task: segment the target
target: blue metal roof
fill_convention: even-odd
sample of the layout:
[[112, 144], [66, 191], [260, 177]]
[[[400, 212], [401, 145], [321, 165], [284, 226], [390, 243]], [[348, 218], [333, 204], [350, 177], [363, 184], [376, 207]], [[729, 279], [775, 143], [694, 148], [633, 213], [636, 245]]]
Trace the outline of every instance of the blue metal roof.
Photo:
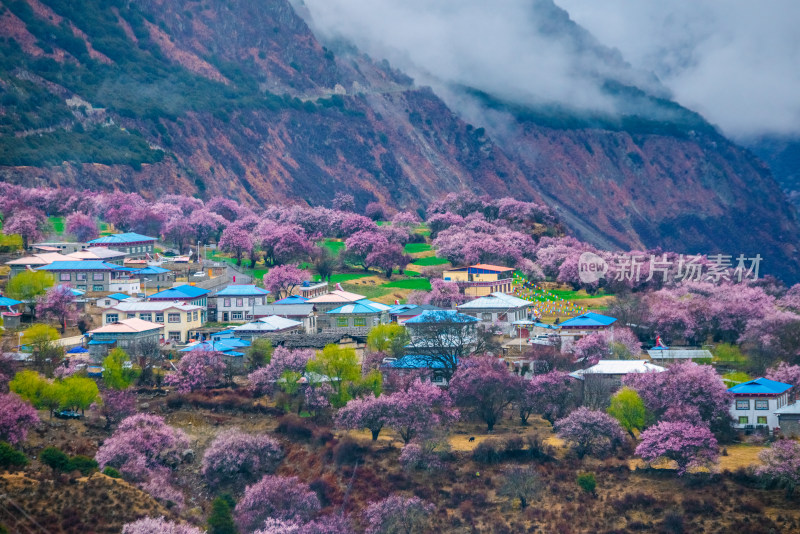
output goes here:
[[440, 369], [445, 367], [441, 360], [433, 360], [429, 357], [418, 355], [406, 355], [385, 365], [393, 368], [414, 369], [427, 368], [434, 369]]
[[274, 302], [273, 305], [299, 304], [307, 303], [308, 299], [298, 295], [292, 295], [279, 300]]
[[77, 354], [90, 352], [87, 349], [79, 346], [71, 349], [67, 351], [67, 354]]
[[230, 355], [241, 355], [243, 354], [235, 351], [237, 349], [250, 346], [250, 342], [237, 338], [229, 338], [217, 341], [206, 341], [196, 344], [188, 346], [180, 350], [180, 352], [190, 352], [194, 351], [213, 352], [221, 352]]
[[148, 266], [148, 267], [136, 270], [138, 274], [160, 274], [170, 272], [172, 272], [168, 269], [156, 266]]
[[154, 294], [149, 296], [149, 300], [176, 300], [195, 299], [206, 295], [210, 292], [205, 289], [194, 286], [186, 285], [181, 285]]
[[110, 295], [104, 298], [110, 298], [121, 301], [126, 299], [131, 298], [130, 295], [119, 293], [115, 293]]
[[127, 233], [122, 233], [99, 237], [99, 238], [89, 241], [88, 244], [122, 244], [135, 243], [147, 241], [155, 241], [157, 238], [142, 235], [137, 233], [129, 232]]
[[17, 305], [21, 303], [20, 301], [11, 298], [5, 297], [0, 296], [0, 307], [8, 307]]
[[215, 294], [218, 296], [242, 296], [246, 297], [261, 296], [269, 294], [271, 292], [253, 285], [230, 285]]
[[84, 271], [97, 270], [102, 271], [121, 270], [120, 266], [107, 263], [103, 261], [95, 260], [90, 260], [86, 261], [57, 261], [47, 265], [38, 268], [38, 270], [56, 271], [65, 270], [71, 270]]
[[103, 345], [112, 344], [116, 343], [116, 340], [106, 339], [93, 339], [87, 343], [90, 345]]
[[57, 287], [58, 289], [65, 288], [69, 290], [72, 294], [73, 296], [78, 297], [85, 295], [85, 291], [76, 289], [71, 287], [72, 286], [61, 284], [60, 283]]
[[612, 317], [606, 316], [592, 312], [588, 312], [564, 321], [559, 325], [562, 327], [575, 327], [598, 326], [608, 326], [614, 323], [617, 319]]
[[790, 389], [793, 385], [767, 379], [762, 377], [733, 386], [728, 391], [734, 394], [741, 395], [754, 394], [752, 395], [765, 394], [770, 394], [775, 395], [780, 394]]
[[381, 313], [383, 310], [379, 308], [366, 303], [366, 302], [362, 301], [344, 305], [327, 312], [329, 314], [368, 314]]
[[534, 321], [534, 326], [536, 327], [548, 329], [553, 329], [555, 330], [559, 329], [559, 326], [540, 322], [536, 321], [535, 323]]
[[469, 315], [463, 314], [453, 310], [426, 310], [417, 316], [405, 321], [405, 324], [447, 323], [474, 323], [478, 322], [478, 319]]

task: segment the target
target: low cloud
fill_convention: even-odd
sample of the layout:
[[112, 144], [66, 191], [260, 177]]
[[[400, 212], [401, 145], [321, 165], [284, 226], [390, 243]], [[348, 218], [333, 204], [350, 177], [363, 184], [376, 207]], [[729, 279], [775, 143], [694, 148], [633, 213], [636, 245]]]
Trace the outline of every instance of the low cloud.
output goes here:
[[307, 7], [313, 29], [325, 40], [346, 39], [377, 59], [385, 59], [415, 77], [418, 83], [443, 88], [453, 84], [473, 87], [506, 99], [532, 104], [557, 103], [578, 109], [615, 111], [615, 102], [602, 91], [602, 82], [609, 78], [638, 86], [657, 96], [668, 96], [703, 115], [730, 135], [741, 138], [766, 133], [790, 133], [800, 130], [800, 39], [794, 27], [800, 18], [800, 1], [783, 0], [761, 3], [739, 1], [679, 0], [659, 4], [634, 0], [555, 0], [569, 15], [547, 0], [436, 0], [294, 0]]

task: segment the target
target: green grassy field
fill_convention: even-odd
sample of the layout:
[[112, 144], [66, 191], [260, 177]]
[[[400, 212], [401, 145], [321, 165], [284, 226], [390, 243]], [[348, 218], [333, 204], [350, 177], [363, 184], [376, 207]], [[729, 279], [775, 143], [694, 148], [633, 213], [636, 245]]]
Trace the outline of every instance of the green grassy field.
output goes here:
[[424, 267], [426, 266], [443, 265], [449, 263], [447, 259], [441, 258], [434, 256], [428, 256], [430, 257], [416, 258], [414, 259], [412, 265]]
[[407, 243], [404, 248], [404, 252], [407, 254], [411, 254], [429, 251], [432, 249], [431, 245], [426, 243]]
[[374, 273], [339, 273], [331, 276], [330, 283], [341, 283], [374, 275]]
[[64, 233], [65, 224], [64, 217], [49, 217], [50, 224], [53, 226], [54, 232], [60, 235]]
[[382, 287], [418, 290], [427, 291], [431, 291], [431, 285], [429, 280], [425, 278], [415, 278], [411, 279], [390, 281], [382, 285]]
[[589, 295], [583, 290], [576, 291], [570, 290], [552, 289], [554, 290], [549, 290], [550, 293], [564, 299], [569, 300], [579, 300], [599, 298], [605, 297], [610, 295], [601, 291], [594, 295]]
[[320, 245], [324, 247], [329, 250], [332, 255], [338, 255], [345, 247], [345, 243], [342, 241], [336, 241], [329, 239], [325, 239]]
[[361, 285], [342, 283], [342, 288], [346, 291], [358, 294], [363, 295], [368, 299], [372, 299], [381, 297], [392, 292], [392, 288], [383, 285], [379, 286]]

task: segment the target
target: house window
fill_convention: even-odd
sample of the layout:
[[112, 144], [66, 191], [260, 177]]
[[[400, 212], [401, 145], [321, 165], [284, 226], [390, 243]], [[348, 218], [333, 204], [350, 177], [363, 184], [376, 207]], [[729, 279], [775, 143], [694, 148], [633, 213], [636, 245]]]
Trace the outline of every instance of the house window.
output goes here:
[[168, 322], [171, 323], [177, 323], [181, 322], [180, 314], [178, 313], [169, 313], [168, 316]]
[[105, 306], [109, 306], [111, 305], [111, 301], [107, 299], [107, 300], [104, 301], [105, 305], [104, 303]]
[[105, 277], [104, 273], [93, 273], [92, 276], [92, 280], [95, 281], [102, 281], [106, 278]]
[[242, 312], [232, 312], [231, 315], [232, 320], [242, 320], [243, 316]]
[[76, 276], [76, 280], [81, 281], [85, 281], [87, 280], [87, 276], [86, 273], [77, 273]]
[[757, 416], [757, 424], [760, 425], [767, 425], [767, 416]]
[[193, 321], [197, 321], [198, 319], [198, 311], [194, 311], [193, 314]]
[[127, 319], [131, 319], [136, 317], [136, 314], [134, 313], [127, 313], [126, 316]]
[[358, 327], [362, 327], [366, 326], [366, 318], [364, 317], [355, 317], [354, 320], [354, 326]]
[[255, 304], [255, 298], [249, 298], [249, 304], [250, 306], [254, 306]]
[[348, 319], [345, 317], [338, 317], [337, 320], [337, 327], [345, 327], [349, 326]]
[[492, 314], [490, 313], [482, 313], [481, 316], [481, 320], [484, 321], [492, 321]]
[[242, 307], [243, 305], [243, 299], [241, 298], [237, 298], [236, 301], [236, 306], [238, 307]]
[[749, 420], [748, 416], [739, 416], [738, 419], [738, 424], [741, 425], [747, 425], [749, 421]]
[[93, 285], [93, 291], [103, 291], [104, 289], [102, 285]]
[[86, 289], [86, 285], [78, 285], [77, 288], [79, 290], [85, 291]]
[[750, 409], [750, 405], [749, 400], [736, 400], [736, 410], [748, 410]]
[[151, 321], [152, 319], [152, 314], [150, 313], [140, 313], [140, 319], [146, 321]]
[[769, 401], [767, 400], [755, 400], [755, 410], [769, 410]]
[[70, 273], [60, 273], [59, 276], [59, 280], [62, 281], [69, 281], [71, 280], [71, 276]]
[[223, 307], [227, 307], [225, 308], [231, 307], [231, 299], [229, 298], [225, 298], [223, 301]]
[[155, 318], [155, 322], [158, 323], [163, 323], [164, 321], [164, 317], [163, 313], [156, 313]]
[[106, 322], [107, 324], [114, 323], [118, 321], [118, 314], [107, 314], [106, 317]]
[[181, 332], [179, 331], [169, 331], [168, 334], [168, 338], [172, 341], [180, 342], [181, 340]]

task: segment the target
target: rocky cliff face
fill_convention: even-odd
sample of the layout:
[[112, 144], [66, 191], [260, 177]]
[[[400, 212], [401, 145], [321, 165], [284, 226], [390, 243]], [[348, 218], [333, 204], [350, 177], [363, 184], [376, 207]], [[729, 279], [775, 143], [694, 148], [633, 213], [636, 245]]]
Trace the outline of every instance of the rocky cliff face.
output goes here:
[[341, 45], [334, 52], [322, 46], [286, 0], [207, 2], [152, 0], [135, 1], [1, 0], [0, 26], [8, 37], [0, 43], [0, 86], [3, 109], [0, 131], [0, 178], [7, 181], [135, 190], [151, 198], [162, 192], [229, 196], [251, 203], [280, 202], [328, 203], [336, 191], [353, 192], [361, 206], [374, 199], [405, 208], [418, 208], [445, 192], [467, 189], [481, 193], [547, 201], [557, 208], [565, 223], [583, 238], [608, 247], [663, 247], [688, 252], [763, 253], [767, 271], [794, 277], [798, 227], [795, 214], [763, 164], [704, 125], [701, 129], [679, 124], [658, 129], [568, 121], [554, 122], [504, 109], [509, 121], [470, 125], [429, 89], [416, 87], [407, 76]]

